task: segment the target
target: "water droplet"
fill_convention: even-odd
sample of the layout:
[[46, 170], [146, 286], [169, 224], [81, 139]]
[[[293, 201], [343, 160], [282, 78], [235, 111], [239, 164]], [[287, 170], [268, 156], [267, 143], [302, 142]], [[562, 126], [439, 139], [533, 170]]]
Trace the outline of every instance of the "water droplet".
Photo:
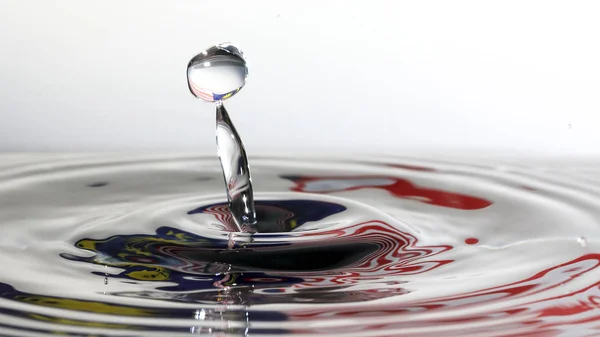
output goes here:
[[108, 279], [106, 276], [104, 279], [104, 284], [107, 285], [108, 283]]
[[572, 129], [572, 125], [570, 122], [568, 125], [569, 130], [570, 129]]
[[248, 69], [242, 52], [239, 48], [228, 43], [223, 43], [209, 48], [192, 58], [187, 67], [187, 76], [189, 89], [193, 95], [207, 102], [218, 102], [229, 98], [237, 93], [245, 84], [246, 78], [248, 74]]
[[276, 17], [277, 18], [279, 19], [280, 18], [280, 14], [277, 14]]
[[587, 248], [587, 239], [583, 236], [582, 236], [578, 238], [577, 241], [581, 246], [585, 248], [586, 246]]
[[230, 211], [237, 226], [237, 231], [252, 231], [248, 226], [256, 223], [256, 216], [250, 172], [244, 145], [232, 122], [222, 101], [234, 95], [244, 86], [248, 71], [244, 57], [240, 49], [228, 43], [224, 43], [209, 48], [194, 57], [188, 64], [187, 75], [189, 89], [193, 95], [205, 101], [216, 103], [216, 133], [217, 149], [225, 182]]

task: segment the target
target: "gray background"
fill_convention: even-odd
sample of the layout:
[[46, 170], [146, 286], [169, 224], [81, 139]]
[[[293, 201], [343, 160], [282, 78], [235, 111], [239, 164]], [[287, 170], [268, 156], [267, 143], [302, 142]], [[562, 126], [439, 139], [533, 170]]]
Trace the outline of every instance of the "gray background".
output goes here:
[[227, 1], [160, 1], [2, 0], [0, 10], [0, 151], [214, 150], [214, 110], [209, 104], [197, 101], [188, 92], [185, 75], [186, 64], [192, 56], [216, 42], [231, 41], [242, 47], [249, 61], [250, 78], [244, 90], [226, 104], [249, 151], [322, 151], [345, 150], [387, 152], [411, 150], [478, 149], [516, 153], [599, 154], [600, 61], [600, 2], [590, 1]]

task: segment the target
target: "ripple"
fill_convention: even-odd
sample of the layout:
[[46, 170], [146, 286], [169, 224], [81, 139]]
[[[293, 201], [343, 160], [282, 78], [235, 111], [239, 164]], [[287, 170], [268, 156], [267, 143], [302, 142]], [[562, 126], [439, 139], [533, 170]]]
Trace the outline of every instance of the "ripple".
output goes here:
[[534, 162], [466, 159], [374, 158], [370, 162], [348, 160], [259, 158], [252, 160], [259, 230], [233, 234], [217, 160], [211, 157], [69, 156], [8, 156], [0, 168], [0, 267], [0, 336], [41, 336], [61, 334], [70, 336], [201, 335], [388, 336], [406, 335], [415, 336], [593, 336], [600, 325], [600, 256], [598, 252], [600, 191], [595, 166], [587, 163]]

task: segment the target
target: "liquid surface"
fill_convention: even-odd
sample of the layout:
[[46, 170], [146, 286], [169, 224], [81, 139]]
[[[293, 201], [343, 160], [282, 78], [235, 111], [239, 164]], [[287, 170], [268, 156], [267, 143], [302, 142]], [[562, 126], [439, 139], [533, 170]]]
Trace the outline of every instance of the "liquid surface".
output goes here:
[[212, 157], [63, 156], [4, 155], [0, 167], [0, 336], [278, 336], [600, 336], [600, 253], [600, 188], [597, 163], [507, 160], [388, 158], [359, 160], [252, 158], [258, 233], [237, 233], [223, 193], [223, 177], [218, 161]]

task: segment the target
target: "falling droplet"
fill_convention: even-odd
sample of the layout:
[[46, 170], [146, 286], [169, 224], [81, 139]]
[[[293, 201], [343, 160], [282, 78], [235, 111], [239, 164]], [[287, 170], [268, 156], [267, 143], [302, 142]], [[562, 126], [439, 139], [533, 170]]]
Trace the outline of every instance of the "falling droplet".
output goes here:
[[245, 149], [243, 143], [232, 122], [223, 104], [223, 100], [229, 98], [238, 92], [244, 86], [248, 73], [248, 69], [243, 54], [240, 49], [228, 43], [225, 43], [211, 47], [197, 55], [188, 64], [187, 75], [189, 89], [193, 95], [205, 101], [216, 103], [216, 133], [217, 149], [223, 173], [229, 204], [229, 208], [235, 222], [238, 231], [250, 231], [249, 226], [256, 224], [256, 215], [250, 171]]
[[245, 85], [248, 69], [242, 51], [238, 48], [228, 43], [223, 43], [209, 48], [192, 58], [188, 64], [187, 71], [187, 77], [189, 89], [194, 96], [208, 102], [216, 102], [224, 100], [233, 96]]
[[108, 283], [108, 279], [106, 276], [104, 279], [104, 284], [107, 285]]
[[582, 236], [578, 238], [577, 241], [581, 246], [585, 248], [586, 246], [587, 248], [587, 239], [583, 236]]

